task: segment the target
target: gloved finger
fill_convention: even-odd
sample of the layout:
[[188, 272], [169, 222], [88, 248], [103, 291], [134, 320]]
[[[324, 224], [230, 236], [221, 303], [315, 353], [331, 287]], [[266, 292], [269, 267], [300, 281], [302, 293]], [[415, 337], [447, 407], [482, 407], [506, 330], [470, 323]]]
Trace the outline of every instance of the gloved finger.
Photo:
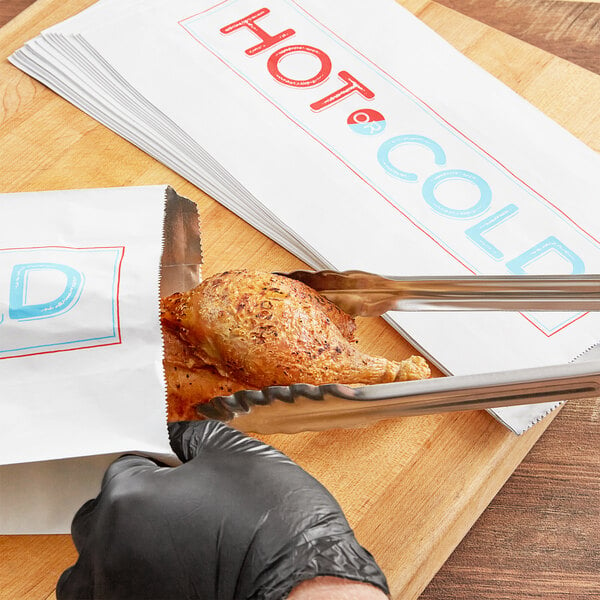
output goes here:
[[[76, 548], [80, 553], [89, 535], [93, 520], [94, 510], [100, 498], [100, 494], [97, 498], [90, 500], [83, 504], [74, 516], [71, 527], [71, 533]], [[127, 455], [121, 457], [112, 463], [105, 473], [101, 485], [101, 490], [105, 489], [108, 484], [120, 473], [152, 469], [153, 470], [158, 468], [157, 463], [148, 458], [135, 455]]]
[[90, 599], [94, 597], [93, 588], [93, 581], [90, 569], [82, 567], [81, 558], [77, 563], [64, 571], [57, 582], [56, 591], [56, 596], [57, 600], [73, 600]]
[[154, 470], [160, 468], [157, 462], [148, 457], [136, 455], [124, 455], [115, 460], [108, 468], [104, 475], [101, 486], [101, 490], [105, 489], [114, 478], [119, 475], [126, 472], [130, 473]]
[[169, 423], [169, 431], [171, 447], [181, 461], [185, 463], [202, 453], [208, 451], [226, 451], [231, 454], [240, 453], [252, 453], [266, 458], [277, 459], [291, 463], [290, 459], [277, 450], [219, 421], [213, 420], [203, 420], [205, 421], [177, 422]]
[[71, 533], [75, 547], [80, 554], [90, 534], [91, 529], [91, 525], [93, 521], [93, 511], [97, 504], [97, 498], [88, 501], [84, 503], [74, 516], [71, 526]]
[[71, 566], [64, 571], [61, 575], [57, 583], [56, 590], [56, 594], [57, 600], [66, 600], [72, 596], [67, 592], [74, 566]]

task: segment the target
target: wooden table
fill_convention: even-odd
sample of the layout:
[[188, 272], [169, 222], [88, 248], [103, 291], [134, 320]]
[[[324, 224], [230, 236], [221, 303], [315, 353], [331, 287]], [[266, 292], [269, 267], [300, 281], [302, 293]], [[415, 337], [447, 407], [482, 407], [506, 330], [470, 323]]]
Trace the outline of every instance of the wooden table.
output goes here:
[[[472, 599], [509, 600], [565, 598], [584, 599], [600, 598], [600, 450], [600, 399], [593, 402], [571, 402], [561, 412], [421, 595], [422, 600], [468, 600]], [[533, 0], [439, 0], [440, 3], [600, 74], [600, 3]], [[40, 538], [20, 537], [1, 541], [0, 551], [23, 557], [35, 555], [38, 565], [35, 577], [31, 575], [27, 564], [11, 566], [19, 569], [24, 597], [45, 599], [53, 597], [52, 574], [46, 579], [38, 574], [46, 556], [50, 565], [52, 553], [73, 554], [70, 538], [44, 536]], [[2, 0], [0, 7], [0, 26], [31, 4], [33, 0]], [[12, 599], [0, 590], [0, 598]]]

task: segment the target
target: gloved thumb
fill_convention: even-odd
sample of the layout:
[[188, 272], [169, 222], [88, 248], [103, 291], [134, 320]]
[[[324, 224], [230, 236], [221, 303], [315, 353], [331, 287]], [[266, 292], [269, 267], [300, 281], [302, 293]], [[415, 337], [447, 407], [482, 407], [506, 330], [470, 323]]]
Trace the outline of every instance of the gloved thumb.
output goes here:
[[213, 420], [203, 420], [205, 421], [175, 422], [169, 423], [169, 431], [171, 447], [181, 461], [185, 463], [204, 452], [213, 451], [225, 452], [231, 455], [251, 453], [255, 455], [259, 454], [263, 457], [291, 463], [290, 459], [277, 450], [219, 421]]

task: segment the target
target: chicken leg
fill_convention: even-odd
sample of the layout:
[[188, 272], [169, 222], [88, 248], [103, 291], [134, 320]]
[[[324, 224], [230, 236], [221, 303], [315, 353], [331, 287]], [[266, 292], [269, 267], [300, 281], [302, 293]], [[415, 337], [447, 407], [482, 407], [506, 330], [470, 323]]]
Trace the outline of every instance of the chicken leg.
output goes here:
[[[352, 318], [303, 283], [285, 277], [267, 273], [244, 271], [231, 271], [211, 277], [189, 292], [175, 294], [163, 300], [161, 316], [164, 329], [176, 337], [180, 346], [165, 359], [171, 366], [181, 356], [181, 365], [192, 370], [208, 366], [231, 388], [260, 388], [272, 385], [288, 385], [294, 383], [309, 383], [316, 385], [333, 382], [349, 384], [372, 384], [430, 377], [429, 367], [423, 358], [417, 356], [398, 362], [365, 354], [358, 349], [354, 338], [355, 324]], [[210, 399], [197, 398], [196, 403]]]

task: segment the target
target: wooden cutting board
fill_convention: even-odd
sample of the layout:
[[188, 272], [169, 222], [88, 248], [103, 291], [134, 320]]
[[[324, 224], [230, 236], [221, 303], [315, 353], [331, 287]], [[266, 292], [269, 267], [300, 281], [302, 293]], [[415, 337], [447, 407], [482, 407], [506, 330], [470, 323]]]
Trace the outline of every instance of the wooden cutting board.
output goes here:
[[[390, 420], [360, 430], [261, 436], [267, 442], [281, 449], [326, 485], [339, 501], [362, 544], [372, 551], [388, 578], [394, 599], [416, 598], [554, 417], [549, 417], [521, 437], [515, 437], [485, 412]], [[287, 271], [303, 264], [190, 184], [4, 61], [0, 65], [0, 192], [170, 183], [179, 193], [197, 201], [201, 213], [206, 275], [231, 268], [242, 267]], [[593, 148], [600, 148], [600, 77], [427, 0], [403, 0], [403, 4], [473, 60], [498, 77]], [[77, 558], [69, 536], [16, 536], [0, 538], [0, 550], [3, 560], [0, 588], [2, 598], [48, 598], [60, 573]], [[3, 58], [42, 29], [90, 5], [93, 0], [40, 0], [0, 31], [0, 49]], [[359, 321], [359, 336], [363, 350], [397, 359], [410, 355], [411, 347], [380, 319]]]

